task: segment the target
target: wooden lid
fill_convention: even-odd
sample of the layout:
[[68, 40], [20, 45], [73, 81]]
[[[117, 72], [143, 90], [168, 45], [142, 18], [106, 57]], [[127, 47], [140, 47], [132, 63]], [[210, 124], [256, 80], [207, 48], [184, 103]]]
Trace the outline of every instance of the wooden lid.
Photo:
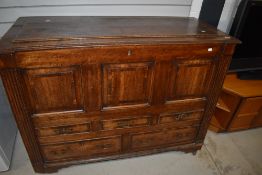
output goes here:
[[233, 74], [228, 74], [224, 82], [223, 88], [224, 90], [234, 94], [236, 94], [242, 97], [249, 97], [262, 96], [262, 80], [242, 80], [238, 79], [236, 74], [235, 73]]
[[0, 49], [24, 50], [36, 48], [52, 48], [72, 46], [87, 46], [102, 45], [125, 44], [158, 44], [181, 43], [206, 43], [211, 42], [226, 43], [238, 43], [239, 41], [208, 25], [193, 18], [177, 17], [79, 17], [76, 16], [72, 17], [20, 17], [3, 38], [0, 44]]

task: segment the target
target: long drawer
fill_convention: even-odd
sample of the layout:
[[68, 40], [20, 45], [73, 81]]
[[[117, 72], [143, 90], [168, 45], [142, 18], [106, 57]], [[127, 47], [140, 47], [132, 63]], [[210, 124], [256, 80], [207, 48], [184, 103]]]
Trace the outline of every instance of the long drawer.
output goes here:
[[169, 129], [160, 131], [152, 132], [148, 132], [136, 133], [131, 136], [131, 149], [134, 149], [132, 150], [147, 148], [163, 146], [164, 145], [177, 144], [181, 142], [192, 142], [196, 135], [197, 129], [198, 128], [186, 128], [184, 129]]
[[[51, 120], [46, 121], [41, 119], [43, 122], [35, 120], [35, 126], [36, 134], [38, 138], [40, 144], [51, 144], [64, 142], [68, 142], [80, 140], [90, 139], [100, 137], [104, 137], [110, 135], [120, 135], [127, 134], [135, 132], [141, 132], [145, 131], [166, 128], [166, 127], [173, 128], [181, 128], [197, 126], [199, 125], [203, 114], [203, 110], [195, 110], [197, 111], [178, 112], [170, 112], [162, 113], [158, 116], [154, 116], [149, 114], [145, 115], [138, 115], [122, 116], [118, 115], [106, 117], [101, 117], [100, 121], [98, 117], [96, 118], [90, 119], [82, 117], [82, 119], [77, 119], [78, 124], [73, 122], [71, 116], [66, 117], [62, 116], [58, 116]], [[58, 123], [52, 121], [56, 121], [59, 117], [63, 118], [63, 122]], [[76, 114], [75, 118], [79, 117]], [[79, 122], [83, 121], [83, 123]], [[49, 119], [51, 118], [47, 117]]]
[[43, 156], [46, 161], [52, 161], [66, 159], [72, 159], [81, 157], [90, 158], [96, 156], [109, 155], [122, 152], [121, 151], [121, 136], [112, 136], [114, 137], [102, 138], [98, 138], [87, 140], [86, 140], [75, 142], [64, 143], [51, 145], [42, 146], [42, 152]]
[[119, 154], [132, 151], [138, 151], [147, 149], [151, 149], [163, 147], [163, 146], [168, 147], [186, 143], [193, 143], [197, 132], [197, 127], [190, 127], [188, 128], [179, 129], [177, 128], [163, 128], [160, 130], [151, 131], [153, 130], [145, 130], [142, 132], [138, 132], [130, 133], [130, 138], [127, 144], [130, 145], [128, 149], [122, 152], [123, 142], [123, 136], [110, 136], [99, 138], [92, 138], [84, 140], [78, 141], [61, 143], [44, 145], [41, 146], [42, 153], [44, 158], [46, 162], [49, 162], [65, 160], [72, 160], [82, 158], [103, 157], [116, 154]]

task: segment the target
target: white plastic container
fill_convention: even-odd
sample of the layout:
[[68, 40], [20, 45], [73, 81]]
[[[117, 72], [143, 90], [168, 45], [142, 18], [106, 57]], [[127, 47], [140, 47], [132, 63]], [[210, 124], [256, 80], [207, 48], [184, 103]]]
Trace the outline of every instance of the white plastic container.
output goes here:
[[13, 150], [16, 138], [17, 130], [17, 129], [13, 116], [7, 97], [2, 83], [1, 76], [0, 79], [0, 172], [5, 171], [9, 169], [12, 157]]

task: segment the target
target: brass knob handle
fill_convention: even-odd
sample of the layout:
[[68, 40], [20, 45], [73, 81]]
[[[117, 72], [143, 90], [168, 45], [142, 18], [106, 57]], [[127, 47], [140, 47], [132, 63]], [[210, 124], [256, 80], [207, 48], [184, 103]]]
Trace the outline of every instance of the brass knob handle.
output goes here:
[[97, 145], [95, 146], [99, 149], [108, 149], [112, 147], [112, 144], [102, 144], [101, 145]]
[[180, 114], [176, 116], [176, 120], [181, 120], [187, 116], [186, 114]]
[[58, 127], [55, 131], [56, 134], [69, 134], [73, 132], [73, 128], [71, 127]]
[[129, 121], [127, 120], [123, 121], [121, 121], [117, 122], [117, 127], [120, 128], [128, 127], [129, 125]]
[[176, 136], [177, 139], [180, 139], [184, 137], [182, 133], [177, 133]]
[[132, 55], [132, 51], [130, 50], [128, 50], [128, 56], [131, 56]]

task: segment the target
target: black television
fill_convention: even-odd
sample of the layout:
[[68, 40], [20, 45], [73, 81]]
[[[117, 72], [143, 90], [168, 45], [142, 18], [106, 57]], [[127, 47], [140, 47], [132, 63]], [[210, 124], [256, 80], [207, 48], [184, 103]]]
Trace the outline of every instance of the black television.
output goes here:
[[262, 0], [242, 0], [239, 5], [230, 31], [230, 35], [234, 36], [242, 41], [242, 44], [236, 46], [236, 49], [234, 54], [232, 60], [229, 70], [231, 72], [238, 72], [239, 77], [243, 79], [262, 79]]

